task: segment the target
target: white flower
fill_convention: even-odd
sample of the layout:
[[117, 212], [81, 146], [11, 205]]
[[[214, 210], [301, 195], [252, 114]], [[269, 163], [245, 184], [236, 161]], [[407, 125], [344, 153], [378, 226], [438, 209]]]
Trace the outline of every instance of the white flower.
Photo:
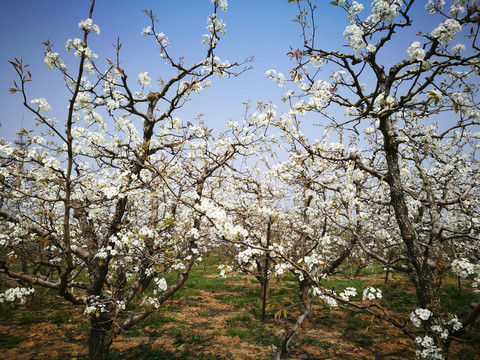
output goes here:
[[419, 327], [421, 326], [421, 320], [416, 316], [414, 311], [412, 311], [410, 315], [410, 320], [414, 326], [418, 328]]
[[415, 314], [418, 315], [420, 319], [424, 320], [428, 320], [432, 314], [432, 312], [431, 311], [427, 309], [418, 308], [415, 310]]
[[157, 286], [157, 287], [160, 292], [164, 292], [168, 287], [168, 285], [165, 279], [166, 278], [160, 278], [162, 279], [155, 278], [154, 281]]
[[215, 5], [220, 7], [224, 13], [227, 9], [227, 5], [228, 6], [227, 0], [211, 0]]
[[45, 98], [40, 98], [31, 100], [32, 105], [33, 104], [37, 104], [39, 110], [44, 111], [50, 111], [51, 109], [50, 105], [48, 104]]
[[59, 54], [57, 53], [47, 52], [46, 54], [45, 52], [44, 64], [51, 70], [53, 67], [55, 63], [55, 62], [58, 58]]
[[273, 80], [274, 82], [278, 83], [278, 84], [281, 88], [286, 82], [284, 75], [281, 73], [277, 73], [276, 70], [271, 69], [273, 70], [269, 70], [266, 72], [266, 76]]
[[466, 49], [465, 45], [461, 44], [455, 44], [457, 45], [453, 46], [452, 51], [456, 53], [459, 53], [465, 50]]
[[425, 10], [428, 10], [430, 15], [432, 15], [442, 10], [445, 3], [445, 1], [443, 0], [428, 0], [427, 4], [425, 6]]
[[416, 41], [409, 46], [409, 47], [407, 51], [409, 55], [410, 60], [413, 61], [421, 61], [424, 59], [425, 55], [425, 50], [420, 48], [420, 42]]
[[422, 349], [416, 351], [417, 357], [424, 359], [442, 359], [444, 358], [441, 353], [441, 349], [435, 345], [433, 338], [427, 335], [426, 334], [423, 338], [419, 337], [416, 338], [415, 341]]
[[344, 291], [339, 294], [339, 296], [347, 301], [349, 301], [349, 298], [357, 295], [357, 291], [355, 288], [351, 287], [347, 287]]
[[119, 108], [120, 104], [118, 103], [120, 102], [110, 99], [108, 100], [107, 100], [106, 104], [109, 109], [112, 110]]
[[362, 300], [368, 300], [372, 301], [376, 299], [381, 299], [382, 297], [382, 291], [373, 287], [367, 287], [363, 292]]
[[25, 304], [26, 300], [26, 296], [27, 296], [31, 294], [36, 290], [34, 288], [30, 288], [14, 287], [16, 288], [11, 288], [6, 290], [4, 294], [0, 294], [0, 303], [2, 303], [6, 301], [8, 302], [12, 302], [18, 299], [18, 301], [19, 299], [21, 304]]
[[151, 33], [152, 29], [151, 26], [149, 26], [143, 29], [141, 34], [143, 35], [147, 35]]
[[450, 41], [454, 39], [456, 33], [462, 30], [462, 25], [455, 19], [448, 19], [441, 23], [438, 27], [432, 31], [431, 36], [438, 39], [441, 42], [448, 45]]
[[361, 28], [357, 25], [356, 24], [352, 24], [352, 25], [347, 26], [343, 34], [347, 39], [351, 48], [355, 50], [356, 53], [359, 53], [362, 47], [366, 45], [364, 40], [363, 37], [363, 32]]
[[151, 85], [151, 79], [148, 75], [148, 72], [143, 72], [138, 75], [139, 81], [140, 84], [144, 87], [150, 87]]
[[452, 263], [452, 270], [455, 274], [456, 275], [462, 278], [466, 278], [470, 275], [473, 275], [479, 267], [471, 263], [466, 259], [462, 258], [463, 259], [455, 259]]
[[384, 22], [391, 24], [393, 20], [399, 13], [399, 7], [402, 6], [402, 1], [397, 1], [393, 2], [382, 0], [375, 0], [372, 3], [372, 13], [365, 21], [371, 24], [376, 24], [383, 21]]
[[97, 34], [100, 34], [100, 30], [98, 26], [92, 23], [92, 19], [90, 18], [87, 19], [82, 21], [78, 24], [79, 28], [85, 31], [89, 32], [93, 32]]

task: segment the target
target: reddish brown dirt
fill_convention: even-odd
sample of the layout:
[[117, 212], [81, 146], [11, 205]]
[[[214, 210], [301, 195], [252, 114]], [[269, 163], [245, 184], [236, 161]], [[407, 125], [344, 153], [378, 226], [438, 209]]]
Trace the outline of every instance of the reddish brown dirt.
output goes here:
[[[247, 309], [237, 308], [231, 304], [218, 301], [215, 295], [238, 296], [238, 292], [218, 291], [214, 294], [199, 289], [194, 296], [187, 296], [172, 300], [163, 314], [174, 320], [167, 322], [159, 328], [148, 326], [138, 327], [133, 335], [117, 337], [111, 347], [112, 351], [128, 354], [139, 348], [158, 349], [176, 354], [196, 354], [203, 359], [230, 359], [247, 360], [272, 359], [271, 348], [267, 346], [260, 346], [237, 337], [227, 336], [228, 324], [227, 320], [233, 316], [245, 314]], [[348, 314], [340, 310], [328, 312], [328, 321], [324, 321], [325, 311], [321, 306], [315, 306], [311, 318], [305, 322], [294, 338], [296, 345], [292, 346], [288, 359], [293, 360], [347, 359], [358, 360], [372, 360], [379, 359], [400, 360], [414, 358], [414, 348], [411, 340], [407, 338], [398, 330], [384, 323], [372, 321], [371, 326], [353, 331], [348, 329]], [[43, 312], [46, 321], [21, 325], [20, 316], [27, 311], [33, 316], [42, 309], [43, 298], [38, 298], [23, 307], [18, 307], [10, 322], [0, 325], [0, 334], [14, 335], [24, 338], [15, 348], [0, 349], [0, 359], [11, 360], [44, 359], [75, 359], [87, 355], [87, 322], [80, 309], [73, 309], [64, 303], [52, 310], [67, 313], [71, 322], [51, 322]], [[288, 320], [268, 320], [267, 327], [280, 338], [291, 328], [296, 314], [294, 310]], [[176, 337], [179, 331], [200, 336], [203, 341], [178, 344]], [[249, 281], [235, 282], [235, 286], [241, 286], [247, 289], [258, 285]], [[461, 359], [462, 347], [458, 347], [454, 359]], [[369, 283], [384, 282], [382, 277], [373, 277]], [[178, 359], [196, 359], [192, 356]], [[272, 282], [272, 287], [281, 286]], [[371, 321], [368, 317], [361, 317]]]

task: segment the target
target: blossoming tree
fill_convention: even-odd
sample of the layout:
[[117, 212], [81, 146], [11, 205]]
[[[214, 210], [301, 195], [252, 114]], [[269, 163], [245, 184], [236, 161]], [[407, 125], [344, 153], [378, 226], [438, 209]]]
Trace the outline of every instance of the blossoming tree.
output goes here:
[[[447, 7], [444, 1], [429, 0], [426, 5], [417, 1], [373, 0], [369, 14], [363, 15], [364, 5], [356, 1], [338, 0], [330, 3], [346, 11], [349, 23], [343, 34], [347, 43], [345, 50], [323, 50], [315, 21], [316, 4], [312, 1], [298, 1], [299, 15], [296, 20], [302, 28], [305, 42], [302, 49], [290, 51], [290, 56], [298, 62], [288, 81], [298, 85], [298, 89], [286, 91], [284, 100], [291, 105], [291, 110], [277, 119], [277, 124], [293, 150], [298, 149], [313, 161], [302, 163], [306, 173], [315, 168], [311, 163], [328, 164], [332, 182], [323, 182], [323, 187], [341, 192], [351, 208], [342, 205], [338, 213], [345, 221], [342, 225], [354, 239], [354, 243], [367, 257], [383, 266], [406, 272], [416, 292], [418, 307], [412, 311], [409, 325], [374, 311], [380, 317], [403, 329], [418, 345], [417, 355], [422, 358], [443, 358], [452, 340], [475, 320], [480, 310], [480, 302], [473, 302], [460, 319], [446, 311], [439, 297], [448, 269], [461, 276], [475, 275], [474, 285], [478, 283], [480, 169], [478, 161], [479, 129], [478, 77], [480, 73], [478, 39], [480, 12], [477, 1], [455, 0]], [[320, 117], [326, 130], [324, 138], [308, 139], [299, 124], [302, 117], [313, 117], [315, 113]], [[416, 36], [403, 52], [398, 52], [398, 34], [412, 30]], [[340, 295], [331, 293], [330, 298], [336, 303], [347, 304], [354, 293]], [[287, 83], [285, 76], [273, 70], [266, 74], [281, 86]], [[418, 20], [429, 15], [438, 22], [438, 26], [429, 29]], [[376, 289], [366, 289], [365, 300], [377, 298]], [[343, 174], [349, 181], [337, 176], [334, 169], [343, 166]], [[397, 58], [385, 58], [388, 53], [399, 54]], [[364, 307], [362, 311], [380, 310], [375, 307]], [[329, 79], [318, 79], [327, 72]], [[318, 276], [311, 279], [319, 283]]]
[[[88, 18], [78, 24], [84, 37], [66, 41], [66, 49], [77, 58], [76, 71], [69, 68], [50, 43], [46, 42], [45, 65], [59, 72], [64, 79], [70, 98], [63, 122], [48, 116], [52, 109], [45, 98], [28, 100], [28, 86], [31, 76], [27, 65], [17, 59], [10, 61], [19, 77], [10, 91], [21, 95], [25, 107], [34, 115], [40, 131], [24, 132], [26, 143], [20, 148], [8, 143], [1, 143], [0, 271], [20, 284], [0, 296], [0, 301], [22, 299], [39, 286], [50, 289], [73, 304], [84, 307], [85, 314], [90, 317], [89, 354], [91, 359], [107, 359], [110, 346], [115, 336], [128, 329], [155, 311], [183, 285], [195, 261], [200, 260], [209, 238], [202, 235], [202, 229], [213, 222], [196, 209], [206, 195], [212, 200], [210, 179], [214, 179], [240, 154], [248, 152], [258, 139], [255, 126], [232, 127], [214, 140], [209, 129], [202, 123], [183, 122], [173, 115], [193, 94], [209, 86], [211, 76], [237, 75], [248, 69], [248, 64], [223, 62], [214, 54], [220, 37], [225, 31], [225, 25], [217, 15], [217, 9], [226, 10], [226, 1], [212, 0], [214, 12], [208, 17], [207, 34], [202, 37], [206, 56], [188, 66], [182, 60], [176, 61], [170, 56], [168, 38], [156, 30], [156, 19], [152, 12], [146, 11], [151, 24], [141, 32], [156, 42], [163, 62], [177, 72], [172, 78], [153, 83], [146, 71], [130, 82], [127, 70], [120, 67], [120, 44], [117, 45], [116, 61], [107, 60], [107, 70], [87, 44], [91, 34], [100, 34], [100, 28], [91, 21], [95, 2], [92, 0]], [[234, 228], [223, 235], [236, 237]]]

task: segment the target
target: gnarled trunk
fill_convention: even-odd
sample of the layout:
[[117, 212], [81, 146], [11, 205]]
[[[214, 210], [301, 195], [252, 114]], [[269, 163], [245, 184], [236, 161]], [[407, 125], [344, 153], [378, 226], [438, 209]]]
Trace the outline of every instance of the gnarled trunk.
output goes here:
[[109, 350], [113, 340], [112, 327], [112, 321], [107, 314], [101, 314], [97, 317], [93, 316], [91, 319], [91, 329], [89, 335], [88, 343], [89, 347], [89, 360], [108, 360], [109, 356]]
[[399, 144], [396, 138], [392, 118], [386, 117], [380, 121], [381, 126], [380, 128], [384, 137], [384, 146], [385, 156], [388, 168], [388, 174], [386, 180], [389, 186], [390, 191], [391, 203], [395, 213], [396, 221], [400, 231], [403, 242], [406, 246], [408, 257], [413, 267], [413, 271], [409, 273], [411, 279], [415, 287], [417, 298], [421, 307], [425, 308], [429, 307], [437, 292], [434, 283], [435, 274], [429, 266], [428, 261], [427, 254], [422, 251], [415, 228], [410, 220], [409, 221], [407, 202], [401, 176], [399, 156]]
[[305, 320], [310, 316], [312, 310], [310, 302], [308, 298], [308, 294], [312, 284], [309, 280], [304, 280], [299, 282], [299, 296], [303, 309], [303, 313], [298, 317], [296, 322], [292, 329], [286, 334], [283, 340], [280, 348], [276, 354], [275, 360], [279, 360], [284, 359], [288, 351], [288, 347], [292, 339]]

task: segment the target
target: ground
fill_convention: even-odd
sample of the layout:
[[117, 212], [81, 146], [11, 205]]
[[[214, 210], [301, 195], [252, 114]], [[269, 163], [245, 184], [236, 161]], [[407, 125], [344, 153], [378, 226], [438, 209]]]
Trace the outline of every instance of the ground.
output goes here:
[[[283, 336], [292, 326], [300, 311], [296, 304], [296, 283], [289, 279], [271, 281], [266, 320], [261, 322], [261, 302], [259, 285], [253, 277], [243, 275], [222, 279], [208, 269], [199, 267], [191, 275], [184, 288], [158, 312], [130, 331], [116, 338], [111, 348], [111, 359], [180, 359], [211, 360], [239, 359], [246, 360], [271, 359], [272, 345], [279, 346]], [[88, 322], [81, 309], [73, 307], [60, 299], [52, 299], [47, 291], [38, 289], [25, 305], [11, 304], [0, 304], [0, 359], [87, 359]], [[372, 319], [361, 314], [329, 309], [319, 302], [315, 302], [312, 314], [299, 331], [292, 342], [288, 359], [310, 360], [319, 359], [415, 359], [414, 343], [399, 330], [386, 323]], [[388, 311], [400, 314], [406, 318], [415, 301], [413, 293], [404, 278], [397, 276], [385, 285], [383, 275], [365, 272], [355, 279], [348, 277], [330, 284], [337, 289], [348, 286], [361, 286], [368, 283], [382, 286]], [[454, 346], [450, 359], [480, 359], [480, 330], [477, 326], [471, 337]], [[458, 299], [464, 297], [465, 304], [470, 300], [468, 291], [458, 292], [452, 283], [451, 290], [458, 306]], [[274, 317], [282, 309], [287, 309], [287, 317]]]

